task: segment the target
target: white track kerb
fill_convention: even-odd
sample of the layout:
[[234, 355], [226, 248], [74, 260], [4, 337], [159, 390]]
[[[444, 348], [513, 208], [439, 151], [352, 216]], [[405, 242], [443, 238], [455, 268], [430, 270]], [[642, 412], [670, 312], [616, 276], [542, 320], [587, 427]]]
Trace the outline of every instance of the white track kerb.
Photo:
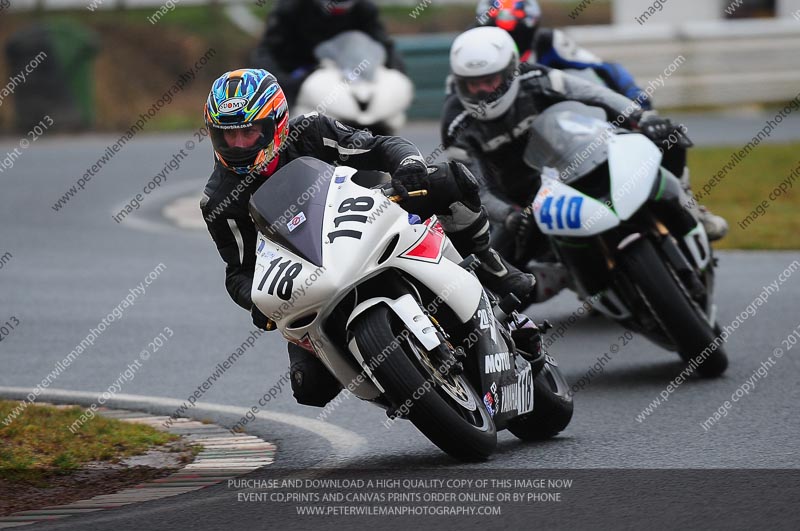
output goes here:
[[55, 500], [41, 500], [42, 507], [20, 511], [0, 517], [0, 529], [32, 524], [117, 508], [173, 497], [228, 482], [274, 463], [276, 446], [257, 436], [238, 433], [230, 433], [219, 425], [180, 418], [174, 427], [165, 430], [161, 425], [163, 417], [131, 410], [101, 408], [97, 415], [110, 419], [147, 426], [179, 436], [184, 444], [200, 448], [192, 462], [178, 468], [174, 458], [172, 465], [156, 467], [169, 474], [120, 489], [113, 484], [104, 486], [112, 490], [94, 496], [57, 505], [48, 505]]

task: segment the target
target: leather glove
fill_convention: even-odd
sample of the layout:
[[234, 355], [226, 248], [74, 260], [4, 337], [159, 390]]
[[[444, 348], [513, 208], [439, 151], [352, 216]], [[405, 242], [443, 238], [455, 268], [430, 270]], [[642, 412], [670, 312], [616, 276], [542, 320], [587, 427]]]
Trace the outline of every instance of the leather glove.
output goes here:
[[504, 224], [506, 229], [515, 236], [515, 248], [514, 257], [515, 261], [520, 261], [529, 251], [530, 240], [535, 230], [535, 222], [532, 211], [530, 208], [523, 210], [516, 210], [510, 213], [506, 218]]
[[404, 200], [409, 199], [408, 192], [418, 190], [427, 189], [429, 184], [428, 175], [428, 169], [426, 163], [416, 158], [408, 157], [402, 161], [392, 176], [392, 186], [400, 197]]
[[523, 221], [524, 216], [521, 209], [515, 207], [506, 217], [504, 221], [504, 227], [508, 232], [516, 234], [521, 225]]
[[270, 331], [276, 329], [276, 323], [272, 320], [259, 311], [257, 307], [254, 304], [251, 310], [252, 321], [254, 325], [258, 328], [263, 330]]
[[638, 128], [642, 133], [658, 145], [667, 144], [675, 144], [683, 148], [688, 148], [693, 146], [692, 142], [685, 134], [685, 127], [679, 124], [674, 124], [667, 118], [660, 117], [653, 111], [646, 111], [642, 113], [638, 122]]
[[642, 115], [638, 123], [638, 128], [644, 135], [657, 144], [666, 141], [675, 128], [670, 120], [657, 115], [650, 111], [646, 111]]

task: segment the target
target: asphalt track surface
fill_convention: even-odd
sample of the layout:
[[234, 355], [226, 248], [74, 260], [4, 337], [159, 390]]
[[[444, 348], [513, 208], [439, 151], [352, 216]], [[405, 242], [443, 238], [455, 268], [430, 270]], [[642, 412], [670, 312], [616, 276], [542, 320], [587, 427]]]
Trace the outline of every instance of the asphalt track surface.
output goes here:
[[[486, 463], [464, 465], [449, 459], [404, 421], [385, 429], [383, 411], [354, 399], [346, 400], [323, 421], [317, 419], [320, 410], [296, 405], [286, 386], [245, 429], [278, 445], [276, 464], [248, 477], [265, 479], [279, 472], [305, 471], [316, 476], [412, 478], [423, 468], [433, 478], [510, 474], [526, 477], [573, 478], [577, 484], [564, 502], [505, 508], [504, 521], [521, 525], [535, 519], [547, 528], [620, 526], [626, 528], [647, 521], [656, 527], [720, 522], [719, 517], [754, 517], [779, 529], [798, 519], [784, 513], [783, 495], [797, 492], [799, 346], [787, 349], [785, 341], [799, 325], [800, 269], [786, 276], [786, 268], [800, 266], [800, 252], [721, 252], [716, 301], [721, 325], [739, 321], [726, 346], [732, 364], [724, 377], [711, 381], [690, 378], [645, 418], [636, 419], [683, 369], [676, 356], [637, 336], [627, 342], [620, 327], [602, 318], [585, 316], [569, 321], [580, 303], [568, 292], [527, 312], [568, 328], [551, 348], [570, 382], [587, 382], [575, 395], [575, 415], [568, 429], [555, 440], [525, 445], [506, 432], [500, 434], [496, 454]], [[50, 398], [87, 404], [112, 384], [166, 326], [175, 334], [138, 369], [110, 403], [169, 415], [199, 387], [252, 332], [249, 316], [231, 302], [223, 286], [223, 266], [206, 232], [179, 228], [164, 219], [162, 209], [177, 198], [199, 194], [212, 164], [209, 140], [199, 143], [132, 217], [118, 224], [112, 218], [194, 135], [141, 135], [117, 154], [60, 212], [50, 207], [117, 137], [45, 137], [29, 147], [0, 178], [0, 256], [10, 253], [0, 269], [0, 323], [13, 317], [20, 322], [0, 343], [0, 387], [33, 388], [159, 264], [167, 266], [147, 288], [50, 387], [84, 394], [57, 393]], [[298, 517], [292, 504], [237, 502], [237, 493], [252, 491], [223, 485], [170, 499], [38, 525], [42, 529], [242, 529], [363, 527], [401, 527], [409, 519], [366, 517]], [[287, 367], [284, 341], [275, 333], [262, 335], [184, 414], [231, 426], [279, 381]], [[722, 478], [703, 470], [681, 474], [667, 469], [795, 469], [783, 491], [752, 497], [753, 475]], [[438, 137], [433, 124], [415, 124], [404, 130], [427, 154], [435, 149]], [[722, 120], [698, 121], [699, 144], [720, 141], [720, 131], [735, 131]], [[701, 425], [749, 379], [754, 385], [707, 431]], [[746, 307], [783, 273], [784, 280], [762, 305]], [[490, 516], [459, 520], [460, 528], [493, 526]], [[605, 352], [611, 357], [602, 372], [586, 379], [587, 372]], [[763, 120], [753, 116], [736, 130], [758, 131]], [[0, 155], [19, 145], [16, 138], [0, 142]], [[457, 519], [434, 517], [438, 527], [454, 528]], [[774, 362], [764, 376], [752, 377], [771, 356]], [[735, 132], [729, 142], [735, 145], [751, 136]]]

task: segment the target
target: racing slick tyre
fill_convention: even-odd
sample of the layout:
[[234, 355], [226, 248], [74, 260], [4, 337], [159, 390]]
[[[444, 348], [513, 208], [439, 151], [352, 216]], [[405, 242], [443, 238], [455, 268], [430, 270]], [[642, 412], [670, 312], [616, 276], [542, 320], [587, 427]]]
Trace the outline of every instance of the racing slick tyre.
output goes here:
[[545, 364], [534, 379], [534, 407], [531, 413], [525, 414], [510, 421], [507, 429], [518, 438], [527, 441], [543, 440], [553, 437], [565, 429], [573, 417], [573, 403], [568, 384], [552, 358], [547, 356]]
[[667, 334], [671, 337], [682, 359], [689, 363], [692, 359], [697, 366], [697, 372], [704, 377], [718, 377], [728, 368], [728, 358], [722, 346], [715, 343], [716, 336], [714, 329], [708, 322], [698, 304], [693, 300], [676, 275], [660, 256], [649, 239], [641, 238], [627, 248], [623, 262], [623, 266], [629, 277], [638, 288]]
[[441, 368], [389, 308], [379, 304], [368, 310], [354, 322], [353, 331], [357, 346], [367, 365], [385, 391], [385, 395], [397, 414], [409, 419], [429, 440], [452, 457], [464, 461], [483, 461], [493, 452], [497, 442], [496, 428], [481, 399], [463, 374], [442, 374]]

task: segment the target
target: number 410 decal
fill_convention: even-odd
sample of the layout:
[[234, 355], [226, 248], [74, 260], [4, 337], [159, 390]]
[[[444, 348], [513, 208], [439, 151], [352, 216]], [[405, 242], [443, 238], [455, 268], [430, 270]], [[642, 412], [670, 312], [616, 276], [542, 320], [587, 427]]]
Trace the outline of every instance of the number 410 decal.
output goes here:
[[[567, 196], [561, 195], [557, 199], [552, 196], [548, 196], [544, 201], [540, 210], [540, 222], [552, 230], [554, 218], [551, 214], [551, 207], [555, 201], [555, 221], [558, 229], [568, 228], [571, 229], [577, 229], [581, 227], [581, 219], [580, 212], [584, 198], [580, 196], [573, 196], [567, 201]], [[566, 210], [563, 206], [567, 203]]]

